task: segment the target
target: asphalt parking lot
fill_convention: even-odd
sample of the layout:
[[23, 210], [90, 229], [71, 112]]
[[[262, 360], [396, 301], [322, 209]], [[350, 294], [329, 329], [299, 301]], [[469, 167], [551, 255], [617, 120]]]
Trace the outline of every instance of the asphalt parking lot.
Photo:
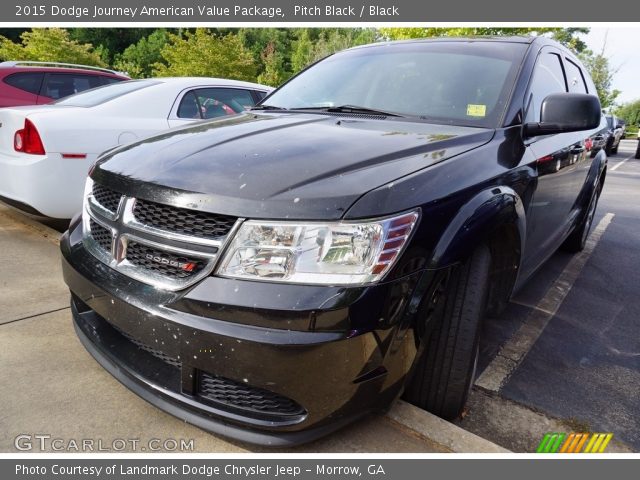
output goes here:
[[[633, 159], [636, 142], [623, 140], [618, 154], [609, 158], [608, 174], [587, 249], [576, 257], [558, 251], [515, 297], [504, 314], [486, 322], [476, 383], [464, 417], [451, 425], [399, 401], [386, 416], [373, 416], [319, 441], [293, 450], [300, 452], [394, 452], [499, 451], [498, 445], [516, 452], [533, 452], [545, 432], [612, 432], [615, 438], [608, 451], [640, 451], [640, 208], [640, 160]], [[139, 439], [142, 450], [150, 439], [194, 439], [194, 451], [223, 453], [262, 450], [210, 435], [152, 407], [120, 385], [85, 352], [72, 331], [67, 289], [61, 279], [56, 232], [0, 204], [0, 385], [0, 452], [14, 452], [17, 434], [42, 434], [61, 439], [100, 439], [109, 447], [115, 439]]]
[[633, 158], [637, 143], [633, 140], [623, 140], [618, 153], [609, 158], [608, 173], [587, 248], [580, 256], [557, 252], [515, 297], [504, 314], [487, 322], [478, 370], [479, 377], [472, 393], [466, 416], [457, 424], [514, 451], [531, 451], [545, 432], [611, 432], [617, 440], [634, 452], [640, 450], [640, 161]]

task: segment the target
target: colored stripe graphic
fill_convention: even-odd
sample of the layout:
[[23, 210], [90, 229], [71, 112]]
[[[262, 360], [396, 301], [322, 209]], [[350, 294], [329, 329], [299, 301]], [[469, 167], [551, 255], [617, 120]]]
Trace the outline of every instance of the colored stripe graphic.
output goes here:
[[537, 448], [535, 453], [603, 453], [614, 435], [611, 433], [596, 433], [592, 434], [586, 433], [569, 433], [571, 434], [551, 432], [545, 434]]

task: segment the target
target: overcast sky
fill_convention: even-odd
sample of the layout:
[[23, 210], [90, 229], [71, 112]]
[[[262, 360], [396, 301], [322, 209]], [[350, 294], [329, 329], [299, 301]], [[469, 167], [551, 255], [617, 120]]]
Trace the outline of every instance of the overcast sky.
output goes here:
[[606, 40], [605, 52], [609, 58], [610, 64], [613, 68], [618, 70], [613, 79], [613, 86], [622, 92], [617, 99], [617, 104], [640, 99], [640, 45], [638, 41], [640, 37], [640, 28], [632, 28], [614, 27], [608, 28], [592, 27], [590, 33], [583, 37], [590, 49], [596, 53], [601, 51]]

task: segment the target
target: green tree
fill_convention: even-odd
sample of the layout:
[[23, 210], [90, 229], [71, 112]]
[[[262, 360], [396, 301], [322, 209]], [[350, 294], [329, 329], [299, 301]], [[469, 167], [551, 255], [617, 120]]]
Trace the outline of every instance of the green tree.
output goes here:
[[154, 30], [147, 28], [134, 28], [126, 27], [124, 28], [72, 28], [68, 29], [70, 38], [81, 43], [88, 43], [94, 45], [96, 50], [100, 52], [103, 60], [108, 64], [112, 64], [118, 54], [120, 54], [131, 45], [135, 44], [143, 38], [151, 34]]
[[516, 28], [498, 27], [469, 27], [447, 28], [438, 27], [424, 28], [416, 28], [408, 27], [406, 28], [383, 28], [379, 29], [382, 36], [388, 40], [400, 40], [417, 38], [454, 36], [455, 37], [478, 36], [533, 36], [546, 35], [556, 40], [577, 52], [584, 50], [587, 45], [579, 38], [578, 34], [585, 34], [589, 32], [589, 28], [568, 28], [546, 27], [531, 28], [523, 27]]
[[589, 72], [597, 90], [601, 105], [603, 109], [609, 109], [615, 105], [615, 101], [621, 92], [612, 87], [613, 78], [618, 69], [611, 66], [608, 58], [605, 54], [605, 46], [599, 54], [586, 50], [580, 54], [581, 60]]
[[26, 31], [20, 35], [21, 43], [15, 43], [5, 37], [0, 36], [0, 60], [23, 60], [60, 62], [99, 66], [106, 66], [99, 53], [95, 51], [91, 44], [82, 44], [70, 38], [68, 31], [60, 28], [38, 28], [31, 31]]
[[615, 114], [624, 120], [628, 126], [636, 126], [640, 124], [640, 100], [636, 100], [622, 105], [615, 109]]
[[321, 29], [300, 29], [291, 55], [293, 72], [296, 72], [321, 59], [338, 51], [356, 46], [375, 42], [378, 38], [377, 30], [369, 28], [355, 28], [351, 29], [341, 28], [323, 28]]
[[269, 43], [265, 48], [262, 54], [262, 62], [264, 66], [264, 71], [258, 75], [257, 80], [260, 83], [276, 87], [285, 81], [289, 75], [285, 72], [284, 65], [283, 55], [277, 51], [274, 43]]
[[151, 76], [153, 72], [153, 66], [157, 63], [162, 63], [163, 59], [161, 55], [162, 50], [169, 40], [168, 34], [165, 29], [157, 29], [148, 36], [141, 39], [136, 43], [129, 46], [120, 54], [116, 54], [113, 66], [118, 70], [126, 72], [133, 78], [145, 78]]
[[153, 74], [160, 76], [210, 76], [241, 80], [256, 81], [256, 67], [253, 56], [244, 46], [238, 36], [234, 34], [220, 36], [213, 34], [207, 29], [199, 28], [192, 32], [186, 32], [182, 35], [178, 34], [168, 34], [168, 41], [161, 50], [161, 57], [165, 63], [158, 62], [153, 65]]

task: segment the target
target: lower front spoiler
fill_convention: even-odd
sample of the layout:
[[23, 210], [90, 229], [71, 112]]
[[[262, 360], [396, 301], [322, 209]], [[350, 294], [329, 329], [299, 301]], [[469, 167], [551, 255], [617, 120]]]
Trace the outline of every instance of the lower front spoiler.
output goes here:
[[282, 432], [260, 431], [250, 430], [245, 426], [241, 427], [226, 423], [216, 418], [205, 415], [199, 411], [198, 405], [194, 402], [193, 410], [188, 407], [188, 403], [182, 395], [178, 400], [175, 393], [151, 383], [137, 373], [115, 358], [106, 346], [101, 345], [100, 340], [108, 336], [108, 332], [100, 332], [99, 324], [91, 321], [96, 314], [92, 312], [80, 313], [72, 301], [71, 306], [76, 334], [85, 348], [101, 366], [126, 387], [151, 404], [172, 415], [188, 423], [213, 433], [244, 442], [274, 447], [293, 446], [310, 442], [328, 434], [366, 415], [367, 411], [362, 412], [356, 416], [348, 417], [317, 427], [294, 432], [288, 431]]

